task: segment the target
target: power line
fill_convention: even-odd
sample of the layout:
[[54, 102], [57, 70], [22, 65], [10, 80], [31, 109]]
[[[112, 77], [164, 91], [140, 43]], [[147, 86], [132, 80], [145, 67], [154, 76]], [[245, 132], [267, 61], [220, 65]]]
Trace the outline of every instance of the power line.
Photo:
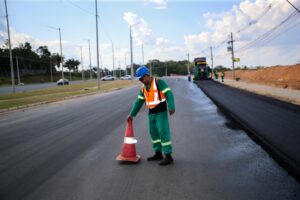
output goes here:
[[[292, 13], [285, 19], [280, 23], [268, 31], [258, 37], [254, 40], [250, 42], [244, 46], [236, 50], [240, 52], [250, 48], [259, 43], [267, 41], [268, 38], [272, 36], [273, 33], [276, 33], [275, 31], [277, 31], [277, 36], [274, 39], [279, 36], [283, 32], [280, 32], [279, 28], [285, 25], [285, 26], [289, 26], [291, 23], [293, 18], [294, 19], [296, 15], [297, 17], [297, 12], [295, 11]], [[282, 29], [285, 31], [286, 31], [286, 29]], [[272, 41], [273, 39], [269, 40]]]
[[[244, 31], [251, 26], [255, 24], [265, 16], [271, 9], [272, 8], [276, 6], [278, 2], [275, 3], [271, 4], [268, 4], [268, 7], [255, 19], [250, 21], [246, 26], [239, 30], [235, 32], [235, 34], [240, 33]], [[228, 42], [229, 38], [224, 39], [222, 42], [215, 46], [212, 46], [212, 49], [215, 50], [219, 48], [224, 44]], [[210, 57], [210, 55], [204, 53], [210, 49], [210, 47], [208, 47], [201, 51], [201, 52], [205, 54], [208, 57]], [[227, 56], [231, 53], [225, 53], [227, 54], [215, 55], [213, 56], [215, 57], [222, 57]], [[194, 55], [199, 53], [194, 53], [196, 54], [191, 54]]]
[[110, 41], [112, 44], [112, 40], [107, 31], [104, 24], [101, 19], [99, 20], [102, 25], [102, 29], [107, 37]]
[[289, 22], [290, 24], [290, 21], [289, 20], [293, 18], [291, 17], [294, 17], [296, 13], [296, 11], [295, 11], [284, 20], [280, 23], [268, 31], [258, 37], [254, 40], [249, 43], [243, 47], [238, 50], [241, 50], [245, 48], [249, 48], [262, 41], [269, 37], [271, 34], [277, 30], [283, 25]]
[[67, 0], [68, 2], [69, 3], [75, 7], [90, 15], [94, 16], [95, 14], [85, 9], [80, 6], [69, 0]]
[[[256, 19], [250, 21], [246, 26], [239, 30], [234, 33], [240, 33], [247, 29], [249, 27], [253, 25], [254, 24], [255, 24], [265, 16], [271, 8], [275, 6], [277, 2], [272, 6], [271, 2], [268, 6]], [[229, 38], [226, 38], [226, 39], [222, 41], [222, 42], [215, 46], [212, 46], [212, 49], [215, 50], [219, 48], [229, 40]], [[207, 51], [211, 48], [209, 47], [206, 48], [200, 52], [204, 53], [207, 57], [211, 57], [204, 52]], [[215, 57], [220, 57], [229, 55], [229, 53], [225, 54], [219, 55], [215, 55]], [[195, 54], [191, 54], [193, 55], [197, 54], [196, 52]]]
[[[73, 2], [69, 0], [67, 0], [68, 2], [69, 3], [75, 7], [88, 14], [94, 16], [95, 14], [85, 9]], [[104, 33], [110, 41], [111, 43], [112, 41], [112, 40], [107, 31], [107, 29], [106, 29], [104, 24], [100, 18], [99, 20], [102, 26], [102, 31], [103, 29]]]
[[235, 34], [238, 33], [240, 33], [244, 31], [250, 27], [255, 24], [257, 24], [257, 22], [261, 20], [268, 12], [268, 11], [272, 10], [270, 9], [276, 5], [277, 4], [273, 4], [273, 6], [272, 6], [271, 2], [266, 9], [255, 19], [250, 21], [248, 24], [241, 29], [236, 32]]
[[291, 3], [290, 1], [286, 0], [288, 3], [298, 11], [299, 14], [300, 12], [300, 10]]
[[[282, 34], [291, 30], [292, 29], [296, 28], [300, 23], [300, 21], [295, 24], [292, 25], [294, 26], [287, 27], [289, 28], [283, 30], [283, 32], [276, 33], [278, 34], [274, 36], [270, 39], [265, 41], [264, 41], [263, 45], [264, 43], [264, 45], [274, 40]], [[247, 49], [244, 49], [238, 52], [240, 56], [241, 55], [245, 55], [243, 54], [246, 53], [249, 48], [245, 48]], [[242, 52], [241, 54], [239, 53]]]

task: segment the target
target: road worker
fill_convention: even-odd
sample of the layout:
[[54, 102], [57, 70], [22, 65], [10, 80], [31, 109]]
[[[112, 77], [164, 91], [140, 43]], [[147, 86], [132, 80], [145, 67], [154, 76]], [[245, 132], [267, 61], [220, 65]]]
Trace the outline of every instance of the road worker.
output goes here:
[[224, 80], [225, 74], [223, 69], [221, 75], [222, 82], [224, 82]]
[[218, 79], [219, 75], [217, 70], [215, 69], [213, 70], [215, 78], [217, 81]]
[[[133, 119], [137, 114], [141, 108], [144, 102], [149, 110], [148, 117], [149, 127], [152, 145], [153, 149], [156, 153], [152, 156], [147, 158], [148, 161], [156, 161], [161, 160], [158, 165], [168, 165], [173, 162], [172, 153], [172, 145], [169, 125], [168, 114], [168, 109], [170, 115], [174, 115], [175, 111], [174, 97], [172, 91], [164, 80], [153, 77], [150, 76], [148, 68], [145, 66], [140, 66], [136, 71], [134, 76], [142, 82], [143, 84], [140, 90], [137, 98], [127, 118], [128, 121]], [[162, 157], [164, 153], [165, 157]]]

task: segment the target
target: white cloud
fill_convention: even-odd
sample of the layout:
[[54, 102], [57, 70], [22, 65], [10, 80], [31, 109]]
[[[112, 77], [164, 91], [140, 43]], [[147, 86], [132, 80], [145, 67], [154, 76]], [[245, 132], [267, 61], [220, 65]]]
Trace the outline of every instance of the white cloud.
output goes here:
[[158, 47], [165, 45], [167, 45], [169, 41], [166, 39], [162, 37], [156, 37], [153, 32], [152, 29], [149, 28], [148, 24], [143, 18], [139, 18], [135, 13], [130, 12], [126, 12], [125, 14], [124, 12], [123, 18], [129, 25], [133, 25], [132, 28], [132, 36], [139, 46], [140, 45], [144, 44], [150, 46], [155, 45]]
[[159, 37], [161, 38], [156, 38], [156, 44], [158, 47], [162, 47], [167, 45], [169, 42], [167, 39], [163, 38]]
[[153, 5], [155, 9], [167, 9], [167, 1], [165, 0], [144, 0], [144, 4], [147, 5]]
[[[267, 1], [263, 0], [258, 0], [252, 1], [246, 0], [236, 5], [234, 5], [231, 10], [221, 13], [207, 13], [203, 14], [203, 17], [206, 21], [206, 26], [207, 30], [198, 34], [185, 35], [184, 38], [185, 43], [190, 52], [200, 52], [210, 46], [217, 46], [223, 42], [223, 44], [219, 49], [215, 49], [213, 54], [222, 55], [226, 54], [227, 42], [229, 39], [229, 35], [232, 31], [234, 33], [235, 49], [238, 49], [246, 44], [247, 44], [266, 32], [282, 21], [295, 10], [286, 1], [272, 0]], [[263, 44], [266, 45], [260, 48], [257, 45], [248, 50], [246, 55], [238, 52], [236, 55], [242, 57], [243, 60], [249, 61], [249, 63], [254, 63], [256, 59], [256, 64], [274, 64], [274, 58], [282, 57], [280, 53], [287, 51], [292, 51], [295, 55], [299, 53], [293, 47], [287, 48], [285, 46], [278, 44], [274, 40], [274, 42]], [[229, 56], [221, 56], [215, 61], [221, 64], [231, 65], [230, 62]], [[298, 38], [298, 34], [296, 30], [290, 35], [293, 36], [285, 40], [289, 40]], [[287, 64], [295, 62], [290, 60], [281, 61], [277, 60], [280, 63], [287, 63]], [[264, 59], [257, 59], [257, 56], [261, 58], [263, 54]], [[296, 25], [297, 21], [296, 19], [292, 22]], [[290, 1], [296, 3], [297, 0], [292, 0]], [[249, 60], [249, 56], [253, 58], [253, 60]], [[211, 53], [206, 50], [207, 55]], [[298, 22], [300, 22], [299, 17]], [[284, 39], [284, 34], [282, 36]]]
[[[140, 24], [133, 26], [132, 29], [133, 33], [132, 34], [134, 41], [139, 45], [144, 44], [144, 48], [151, 47], [151, 50], [147, 51], [145, 54], [145, 61], [156, 58], [159, 59], [163, 60], [170, 59], [178, 59], [179, 57], [179, 53], [185, 55], [181, 52], [186, 52], [186, 48], [184, 46], [172, 45], [170, 41], [166, 38], [162, 37], [158, 37], [154, 35], [153, 31], [149, 27], [147, 22], [143, 18], [139, 18], [135, 13], [130, 12], [126, 12], [125, 14], [124, 12], [123, 19], [130, 25], [132, 25], [140, 22]], [[140, 53], [141, 55], [140, 50], [135, 50], [134, 48], [134, 62], [139, 63], [140, 57], [141, 59]]]
[[[20, 45], [22, 43], [29, 42], [34, 50], [38, 48], [40, 46], [48, 46], [49, 49], [54, 52], [59, 52], [59, 40], [51, 40], [45, 41], [38, 39], [36, 39], [29, 35], [24, 33], [19, 33], [14, 30], [15, 29], [10, 28], [11, 43], [12, 47], [16, 47]], [[0, 36], [3, 40], [2, 43], [4, 43], [7, 38], [7, 32], [1, 31], [0, 31]], [[62, 45], [66, 45], [70, 42], [63, 40], [62, 41]]]
[[134, 13], [130, 12], [125, 12], [123, 16], [123, 18], [128, 24], [132, 26], [132, 37], [137, 41], [138, 45], [145, 44], [149, 45], [153, 45], [155, 42], [155, 38], [153, 32], [149, 27], [146, 21], [142, 18], [136, 17], [138, 16]]
[[[34, 38], [28, 34], [16, 32], [13, 28], [10, 29], [11, 37], [12, 47], [16, 47], [22, 43], [29, 42], [31, 45], [33, 50], [36, 50], [40, 46], [47, 46], [49, 50], [53, 53], [60, 53], [60, 45], [59, 40], [43, 40]], [[80, 46], [82, 46], [82, 50], [83, 64], [85, 69], [89, 69], [89, 50], [87, 41], [72, 41], [62, 40], [62, 48], [63, 54], [66, 59], [73, 58], [81, 60], [81, 53]], [[103, 43], [99, 45], [99, 50], [102, 55], [98, 55], [100, 60], [102, 56], [102, 62], [100, 61], [99, 62], [101, 68], [101, 63], [106, 67], [110, 69], [112, 68], [111, 43]], [[92, 66], [97, 66], [96, 57], [96, 44], [91, 41], [91, 60]], [[7, 38], [7, 33], [3, 31], [0, 31], [0, 39], [1, 37], [0, 45], [4, 44], [4, 43]], [[80, 68], [81, 70], [81, 65]]]

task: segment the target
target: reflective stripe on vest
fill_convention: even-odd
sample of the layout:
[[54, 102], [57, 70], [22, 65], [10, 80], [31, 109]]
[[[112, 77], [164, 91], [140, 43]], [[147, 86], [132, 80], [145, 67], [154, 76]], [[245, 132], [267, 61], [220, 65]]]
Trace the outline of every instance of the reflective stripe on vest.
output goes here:
[[152, 81], [151, 86], [149, 91], [148, 92], [143, 84], [142, 89], [145, 98], [146, 106], [150, 109], [151, 109], [158, 105], [159, 103], [164, 102], [166, 101], [165, 94], [160, 91], [159, 90], [161, 99], [160, 101], [159, 96], [158, 90], [156, 84], [155, 78], [153, 78]]

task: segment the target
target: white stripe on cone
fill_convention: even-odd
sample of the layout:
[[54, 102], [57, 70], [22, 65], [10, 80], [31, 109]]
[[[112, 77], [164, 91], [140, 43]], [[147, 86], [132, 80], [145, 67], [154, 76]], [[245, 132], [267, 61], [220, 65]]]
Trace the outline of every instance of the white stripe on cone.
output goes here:
[[137, 140], [135, 138], [131, 137], [125, 137], [124, 139], [124, 143], [127, 144], [133, 144], [137, 143]]

